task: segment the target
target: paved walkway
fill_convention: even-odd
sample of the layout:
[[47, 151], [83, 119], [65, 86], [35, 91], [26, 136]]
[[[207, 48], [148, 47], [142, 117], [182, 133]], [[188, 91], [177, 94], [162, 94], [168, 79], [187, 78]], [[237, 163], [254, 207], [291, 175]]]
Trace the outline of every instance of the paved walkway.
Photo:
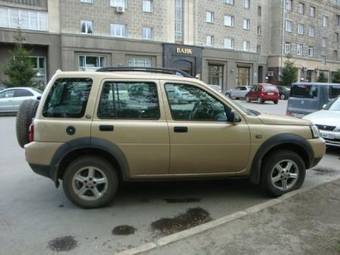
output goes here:
[[193, 254], [209, 254], [213, 255], [226, 254], [230, 255], [247, 254], [254, 254], [283, 255], [292, 254], [296, 255], [300, 254], [323, 255], [340, 255], [340, 179], [296, 196], [272, 207], [231, 222], [214, 229], [208, 231], [176, 242], [171, 244], [143, 254], [148, 255], [162, 254], [163, 255], [184, 254], [188, 255]]

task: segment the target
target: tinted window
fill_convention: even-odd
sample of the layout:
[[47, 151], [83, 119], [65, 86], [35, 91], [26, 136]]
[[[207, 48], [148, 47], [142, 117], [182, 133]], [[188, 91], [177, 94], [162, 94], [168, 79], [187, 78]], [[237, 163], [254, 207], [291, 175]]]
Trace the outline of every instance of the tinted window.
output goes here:
[[43, 116], [48, 117], [77, 118], [81, 118], [84, 114], [86, 109], [87, 103], [91, 88], [92, 84], [92, 80], [87, 78], [63, 78], [55, 81], [53, 86], [49, 93], [44, 106], [43, 112]]
[[336, 86], [332, 85], [334, 86], [329, 86], [329, 97], [332, 99], [338, 97], [340, 94], [340, 86]]
[[191, 85], [181, 84], [166, 84], [165, 86], [166, 92], [170, 106], [171, 113], [174, 120], [201, 121], [227, 121], [228, 119], [227, 115], [232, 111], [228, 108], [218, 100], [209, 94], [205, 91], [197, 87]]
[[291, 95], [292, 97], [303, 98], [313, 98], [318, 97], [318, 88], [317, 86], [309, 85], [293, 85], [291, 89]]
[[263, 86], [263, 91], [266, 92], [276, 92], [279, 90], [274, 86]]
[[105, 82], [102, 91], [97, 114], [99, 118], [108, 119], [148, 119], [152, 120], [160, 118], [160, 113], [158, 96], [156, 84], [145, 82]]
[[33, 95], [30, 91], [22, 89], [17, 89], [16, 91], [15, 89], [14, 97], [26, 97], [33, 96]]

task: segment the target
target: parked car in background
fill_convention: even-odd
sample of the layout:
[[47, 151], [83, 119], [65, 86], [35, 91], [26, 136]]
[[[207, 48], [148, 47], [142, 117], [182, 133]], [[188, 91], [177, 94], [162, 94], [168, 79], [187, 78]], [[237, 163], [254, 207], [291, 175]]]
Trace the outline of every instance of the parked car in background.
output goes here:
[[304, 118], [313, 122], [319, 129], [321, 135], [324, 139], [326, 141], [326, 145], [340, 147], [340, 97], [336, 98], [338, 99], [332, 101], [323, 107], [323, 109], [321, 110], [305, 116]]
[[217, 85], [214, 85], [208, 84], [208, 86], [218, 92], [222, 93], [222, 89], [221, 86]]
[[278, 85], [277, 87], [279, 91], [281, 101], [282, 100], [288, 100], [290, 95], [290, 87], [286, 86], [282, 86]]
[[340, 84], [328, 83], [294, 83], [291, 88], [291, 92], [290, 97], [288, 101], [287, 114], [288, 115], [300, 118], [308, 114], [321, 110], [323, 106], [336, 98], [340, 95]]
[[22, 102], [28, 99], [39, 99], [43, 93], [39, 90], [34, 88], [24, 87], [17, 87], [15, 88], [8, 88], [1, 91], [0, 92], [0, 113], [16, 113], [18, 110]]
[[255, 86], [248, 92], [246, 96], [246, 100], [247, 102], [256, 101], [259, 103], [263, 103], [267, 101], [271, 101], [276, 104], [278, 104], [278, 103], [280, 96], [278, 88], [274, 85], [267, 83], [259, 83], [259, 84]]
[[245, 99], [245, 98], [247, 94], [251, 89], [254, 86], [239, 86], [233, 89], [227, 90], [228, 91], [224, 94], [232, 99]]

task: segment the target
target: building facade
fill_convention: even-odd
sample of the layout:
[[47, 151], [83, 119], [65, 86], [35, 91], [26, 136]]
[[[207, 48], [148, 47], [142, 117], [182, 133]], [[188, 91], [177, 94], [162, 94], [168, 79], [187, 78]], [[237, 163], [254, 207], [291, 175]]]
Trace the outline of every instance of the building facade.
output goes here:
[[[13, 48], [18, 28], [24, 33], [26, 47], [30, 49], [33, 63], [37, 71], [37, 79], [45, 84], [57, 69], [68, 70], [93, 70], [106, 66], [170, 67], [183, 70], [213, 85], [218, 85], [224, 90], [240, 85], [246, 85], [267, 80], [277, 82], [282, 67], [287, 55], [291, 56], [300, 69], [299, 75], [301, 79], [314, 80], [321, 71], [327, 73], [329, 78], [340, 66], [337, 55], [339, 44], [335, 39], [336, 34], [340, 27], [340, 10], [335, 0], [320, 1], [306, 0], [139, 0], [0, 0], [0, 62], [5, 65], [9, 57], [9, 50]], [[310, 6], [316, 7], [314, 20], [308, 16]], [[314, 37], [309, 36], [307, 31], [312, 24], [315, 28]], [[293, 23], [292, 33], [288, 31], [287, 19]], [[304, 4], [304, 16], [300, 15], [300, 3]], [[327, 16], [327, 30], [323, 25], [323, 16]], [[312, 47], [315, 55], [307, 57]], [[0, 81], [7, 79], [0, 71]], [[300, 22], [305, 26], [301, 35]]]

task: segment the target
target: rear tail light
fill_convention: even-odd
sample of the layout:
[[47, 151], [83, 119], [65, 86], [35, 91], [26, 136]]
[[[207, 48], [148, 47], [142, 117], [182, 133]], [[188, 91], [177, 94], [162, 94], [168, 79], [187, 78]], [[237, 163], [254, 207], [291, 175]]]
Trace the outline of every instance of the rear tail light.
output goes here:
[[29, 127], [28, 134], [28, 138], [29, 142], [33, 142], [34, 140], [34, 126], [32, 123]]

